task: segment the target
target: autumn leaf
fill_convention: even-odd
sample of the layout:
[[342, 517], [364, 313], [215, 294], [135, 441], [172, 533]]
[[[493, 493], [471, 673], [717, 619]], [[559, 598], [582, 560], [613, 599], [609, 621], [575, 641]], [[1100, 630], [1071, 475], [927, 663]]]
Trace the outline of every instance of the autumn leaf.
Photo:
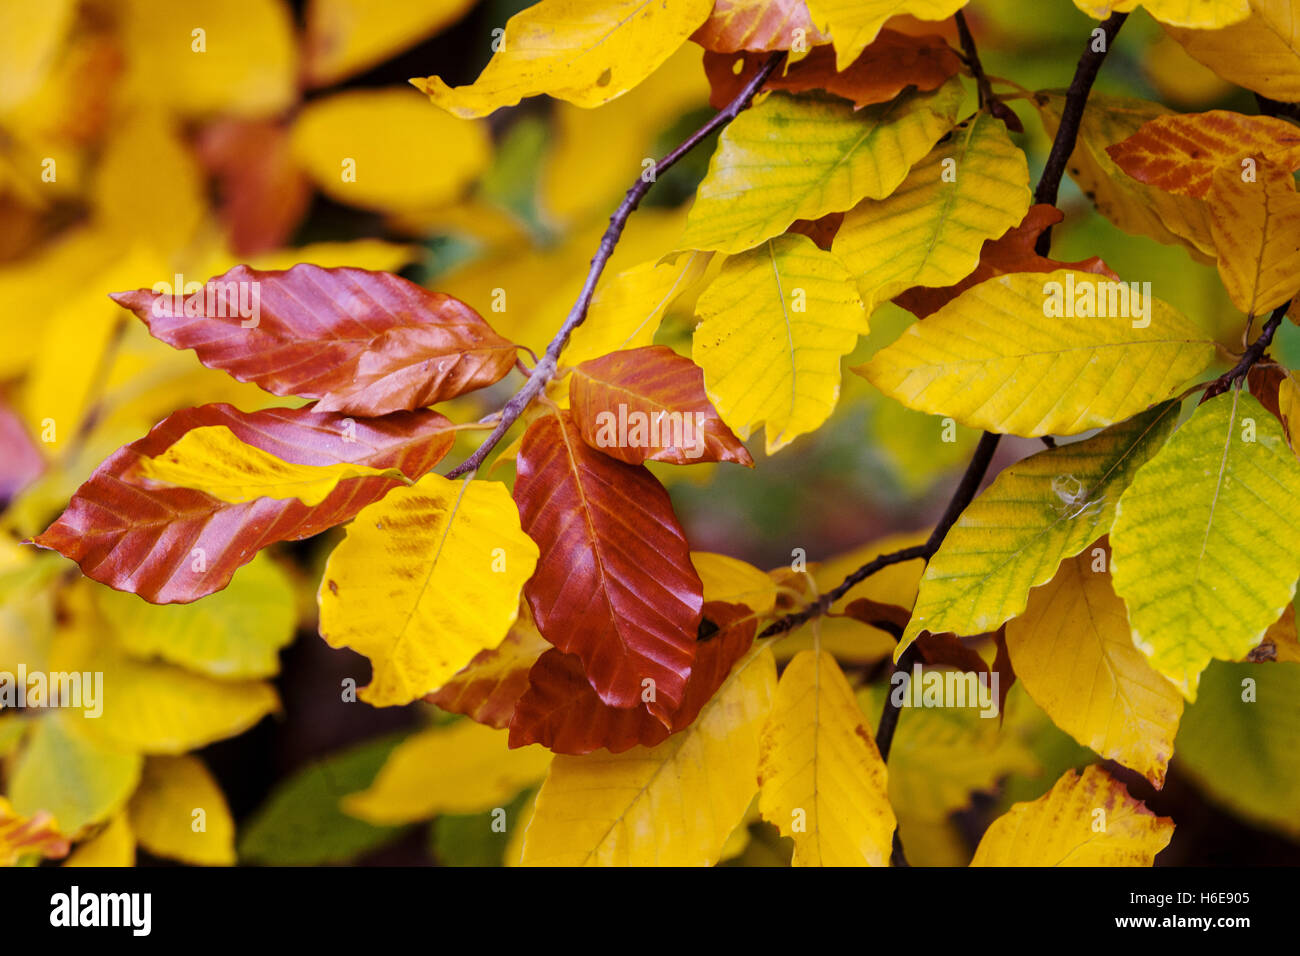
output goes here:
[[326, 564], [318, 596], [321, 636], [333, 647], [347, 646], [371, 658], [373, 679], [358, 695], [375, 706], [403, 705], [441, 687], [481, 651], [503, 641], [518, 613], [520, 589], [533, 573], [538, 549], [520, 528], [518, 514], [504, 484], [497, 482], [447, 479], [430, 473], [411, 486], [397, 489], [359, 512]]
[[87, 576], [155, 603], [188, 602], [226, 587], [236, 569], [250, 560], [258, 550], [274, 542], [306, 538], [344, 522], [397, 485], [391, 478], [362, 478], [345, 483], [313, 509], [295, 500], [261, 499], [243, 504], [227, 504], [203, 492], [178, 488], [147, 489], [127, 482], [124, 477], [139, 459], [160, 454], [193, 428], [223, 424], [241, 440], [285, 461], [303, 465], [330, 465], [346, 460], [377, 468], [398, 467], [407, 478], [416, 479], [440, 460], [452, 446], [450, 422], [436, 413], [424, 411], [357, 421], [308, 409], [270, 409], [248, 415], [227, 405], [209, 405], [172, 414], [145, 437], [111, 455], [75, 493], [65, 513], [33, 542], [75, 560]]
[[636, 466], [650, 460], [682, 465], [705, 461], [729, 461], [753, 467], [753, 462], [747, 450], [724, 423], [706, 397], [703, 371], [688, 359], [661, 345], [612, 353], [580, 364], [569, 378], [569, 399], [574, 421], [585, 443], [619, 460]]
[[364, 70], [400, 51], [416, 44], [424, 37], [438, 33], [471, 9], [474, 0], [410, 0], [378, 6], [359, 0], [311, 0], [306, 9], [303, 73], [309, 86], [326, 86]]
[[349, 268], [323, 269], [306, 263], [287, 270], [262, 271], [240, 266], [208, 282], [201, 291], [185, 298], [179, 313], [175, 296], [143, 289], [114, 295], [114, 300], [140, 317], [153, 335], [177, 349], [193, 349], [204, 364], [277, 394], [319, 399], [317, 411], [372, 416], [424, 407], [488, 385], [503, 377], [515, 363], [515, 348], [495, 333], [471, 308], [447, 295], [429, 292], [392, 274]]
[[[1217, 30], [1241, 21], [1251, 14], [1248, 0], [1140, 0], [1141, 4], [1153, 18], [1164, 24], [1202, 30]], [[1103, 20], [1113, 12], [1130, 13], [1139, 6], [1139, 0], [1074, 0], [1076, 6], [1085, 13], [1099, 20]]]
[[772, 711], [762, 737], [759, 773], [761, 815], [794, 841], [794, 866], [888, 866], [896, 820], [888, 799], [886, 769], [847, 680], [832, 656], [821, 651], [803, 651], [787, 665], [779, 680]]
[[1190, 419], [1138, 473], [1120, 499], [1111, 533], [1113, 586], [1127, 606], [1134, 642], [1159, 672], [1171, 680], [1189, 702], [1195, 700], [1199, 674], [1212, 659], [1240, 660], [1256, 645], [1294, 596], [1300, 560], [1288, 542], [1300, 533], [1300, 465], [1287, 445], [1280, 424], [1252, 397], [1235, 389], [1203, 403]]
[[1145, 775], [1157, 789], [1163, 785], [1184, 703], [1175, 686], [1153, 669], [1132, 641], [1125, 605], [1114, 593], [1105, 564], [1109, 552], [1102, 550], [1095, 556], [1086, 552], [1063, 562], [1052, 581], [1032, 591], [1024, 614], [1007, 624], [1006, 640], [1018, 680], [1054, 722], [1082, 744]]
[[216, 781], [201, 761], [187, 755], [172, 757], [151, 757], [146, 761], [140, 783], [129, 804], [131, 830], [142, 846], [154, 855], [199, 865], [234, 865], [234, 824], [228, 805]]
[[777, 585], [770, 576], [746, 562], [730, 556], [716, 553], [693, 551], [690, 556], [692, 564], [701, 578], [703, 589], [703, 597], [706, 602], [718, 602], [744, 605], [752, 609], [755, 614], [761, 617], [772, 613], [777, 599]]
[[115, 867], [119, 868], [135, 866], [136, 860], [136, 838], [131, 829], [128, 815], [124, 810], [116, 814], [90, 838], [78, 844], [74, 851], [62, 862], [64, 867]]
[[1300, 26], [1291, 0], [1249, 0], [1250, 16], [1242, 21], [1214, 30], [1191, 29], [1166, 25], [1167, 32], [1181, 43], [1190, 55], [1226, 79], [1270, 98], [1292, 102], [1300, 100]]
[[1129, 795], [1124, 785], [1098, 766], [1088, 766], [1081, 774], [1068, 770], [1045, 796], [1033, 802], [1019, 803], [991, 824], [980, 842], [971, 866], [1152, 866], [1155, 855], [1167, 846], [1174, 832], [1174, 821], [1151, 813], [1144, 804]]
[[831, 248], [854, 275], [869, 314], [880, 303], [914, 286], [944, 286], [956, 283], [977, 268], [983, 244], [1019, 224], [1031, 204], [1025, 155], [1013, 144], [1002, 121], [983, 111], [959, 126], [908, 174], [907, 179], [884, 200], [865, 200], [847, 213]]
[[831, 36], [836, 45], [839, 69], [844, 70], [875, 40], [890, 17], [901, 15], [910, 15], [922, 20], [945, 20], [966, 5], [967, 0], [808, 0], [808, 8], [814, 24]]
[[1248, 315], [1261, 315], [1289, 301], [1300, 289], [1300, 243], [1296, 240], [1300, 227], [1300, 201], [1291, 170], [1262, 161], [1258, 167], [1258, 179], [1246, 180], [1240, 167], [1230, 166], [1216, 170], [1207, 196], [1220, 276], [1235, 306]]
[[925, 569], [907, 630], [899, 644], [899, 653], [922, 631], [971, 635], [992, 631], [1024, 611], [1030, 591], [1051, 581], [1062, 561], [1073, 556], [1110, 530], [1119, 498], [1141, 467], [1157, 454], [1177, 424], [1179, 404], [1169, 402], [1079, 442], [1041, 451], [1007, 468], [964, 510]]
[[869, 330], [865, 312], [851, 284], [849, 272], [835, 256], [818, 249], [806, 236], [786, 236], [768, 241], [762, 247], [727, 259], [715, 280], [702, 293], [696, 307], [700, 322], [693, 335], [692, 358], [703, 369], [706, 393], [724, 420], [743, 441], [763, 423], [769, 456], [801, 435], [817, 429], [830, 415], [839, 396], [840, 359], [854, 349], [858, 336]]
[[514, 493], [525, 531], [540, 547], [539, 572], [528, 581], [525, 592], [540, 632], [554, 646], [581, 659], [592, 686], [607, 705], [628, 709], [644, 701], [665, 726], [681, 703], [696, 650], [695, 640], [703, 603], [700, 580], [689, 561], [689, 549], [666, 491], [643, 466], [632, 466], [606, 456], [586, 445], [568, 412], [542, 415], [529, 426], [520, 449]]
[[1203, 113], [1161, 115], [1143, 125], [1131, 136], [1106, 148], [1107, 153], [1123, 171], [1133, 178], [1167, 192], [1206, 199], [1217, 169], [1230, 166], [1243, 170], [1245, 159], [1266, 159], [1276, 167], [1292, 170], [1300, 167], [1300, 130], [1290, 123], [1268, 116], [1250, 116], [1226, 110], [1216, 110]]
[[40, 812], [28, 818], [16, 813], [8, 801], [0, 796], [0, 866], [15, 866], [21, 857], [35, 855], [46, 858], [57, 858], [67, 855], [69, 848], [68, 839], [59, 833], [57, 823], [49, 813]]
[[[835, 49], [829, 45], [815, 47], [803, 58], [772, 75], [764, 85], [765, 89], [799, 93], [820, 89], [850, 101], [858, 108], [891, 100], [911, 85], [923, 93], [937, 89], [961, 70], [961, 60], [942, 38], [937, 36], [914, 36], [885, 29], [846, 70], [837, 69]], [[732, 51], [705, 53], [703, 64], [711, 86], [710, 105], [719, 110], [733, 99], [760, 70], [766, 57], [757, 53], [736, 54]]]
[[410, 81], [438, 106], [462, 118], [483, 117], [500, 107], [516, 105], [524, 97], [545, 94], [588, 108], [601, 106], [637, 85], [674, 52], [709, 16], [712, 0], [666, 0], [656, 3], [640, 0], [543, 0], [510, 17], [495, 49], [495, 56], [472, 85], [452, 88], [436, 75]]
[[1117, 294], [1129, 295], [1128, 284], [1116, 286], [1093, 275], [1063, 270], [1048, 274], [1010, 274], [979, 283], [923, 321], [913, 324], [891, 345], [878, 352], [866, 365], [854, 369], [887, 395], [916, 410], [946, 416], [971, 427], [1029, 437], [1051, 434], [1069, 435], [1117, 422], [1173, 395], [1212, 360], [1215, 346], [1190, 322], [1161, 300], [1135, 294], [1126, 309]]
[[[679, 248], [741, 253], [782, 232], [797, 219], [816, 219], [828, 213], [847, 210], [864, 198], [884, 198], [896, 189], [912, 167], [952, 125], [962, 94], [960, 80], [953, 79], [933, 93], [904, 93], [891, 102], [857, 111], [842, 100], [775, 93], [744, 113], [724, 130], [690, 213]], [[799, 142], [799, 150], [791, 150], [789, 142]]]
[[715, 0], [710, 16], [691, 36], [692, 40], [711, 52], [730, 53], [741, 51], [769, 52], [775, 50], [789, 50], [796, 41], [796, 33], [808, 47], [826, 43], [828, 38], [813, 27], [804, 0]]
[[997, 239], [986, 240], [981, 249], [978, 267], [958, 283], [940, 288], [913, 288], [895, 297], [894, 303], [911, 312], [918, 318], [926, 318], [973, 286], [996, 276], [1020, 272], [1048, 273], [1063, 269], [1099, 274], [1119, 282], [1119, 276], [1114, 273], [1097, 257], [1074, 263], [1063, 263], [1037, 255], [1035, 246], [1041, 232], [1064, 220], [1064, 215], [1058, 208], [1045, 204], [1035, 204], [1029, 208], [1020, 224], [1010, 229]]
[[608, 865], [710, 865], [718, 859], [731, 832], [744, 815], [756, 791], [760, 736], [771, 707], [776, 683], [775, 667], [769, 648], [758, 645], [739, 661], [690, 727], [653, 748], [634, 748], [623, 753], [556, 757], [537, 796], [535, 809], [524, 838], [522, 864], [548, 866]]

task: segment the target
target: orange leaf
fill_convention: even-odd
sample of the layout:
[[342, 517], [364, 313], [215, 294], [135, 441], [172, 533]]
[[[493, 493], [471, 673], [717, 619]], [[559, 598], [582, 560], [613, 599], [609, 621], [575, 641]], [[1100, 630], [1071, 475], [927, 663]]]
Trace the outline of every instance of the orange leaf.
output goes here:
[[816, 29], [813, 25], [804, 0], [715, 0], [713, 10], [708, 19], [696, 30], [691, 39], [709, 51], [732, 53], [743, 50], [763, 53], [778, 50], [789, 50], [794, 43], [796, 30], [800, 30], [807, 47], [827, 43], [829, 38]]

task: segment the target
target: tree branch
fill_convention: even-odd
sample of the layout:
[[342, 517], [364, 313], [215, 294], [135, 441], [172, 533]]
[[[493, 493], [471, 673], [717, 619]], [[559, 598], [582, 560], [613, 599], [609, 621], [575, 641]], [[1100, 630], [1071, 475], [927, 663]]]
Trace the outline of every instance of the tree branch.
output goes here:
[[[446, 477], [455, 478], [478, 469], [489, 454], [532, 401], [539, 395], [558, 370], [558, 360], [573, 331], [585, 321], [597, 283], [620, 238], [627, 221], [655, 181], [641, 175], [630, 189], [614, 213], [594, 255], [584, 284], [569, 314], [525, 383], [503, 408], [496, 426], [478, 449], [464, 461], [447, 473]], [[782, 51], [772, 55], [755, 76], [730, 103], [694, 132], [655, 165], [655, 177], [665, 172], [715, 131], [726, 125], [749, 106], [754, 96], [785, 58], [786, 53]]]
[[1207, 387], [1202, 401], [1208, 400], [1227, 391], [1235, 383], [1246, 376], [1250, 370], [1263, 356], [1292, 303], [1288, 301], [1274, 311], [1262, 329], [1260, 335], [1250, 345], [1235, 366]]

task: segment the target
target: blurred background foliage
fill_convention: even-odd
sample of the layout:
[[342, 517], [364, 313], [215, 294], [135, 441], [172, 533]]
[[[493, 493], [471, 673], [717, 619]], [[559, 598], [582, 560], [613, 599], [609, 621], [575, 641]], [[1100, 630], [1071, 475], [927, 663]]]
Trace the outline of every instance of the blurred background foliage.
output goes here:
[[[340, 698], [344, 681], [367, 682], [365, 659], [329, 648], [315, 636], [315, 586], [338, 532], [275, 550], [242, 570], [228, 590], [191, 606], [155, 608], [85, 581], [66, 560], [17, 544], [45, 527], [99, 461], [177, 408], [225, 400], [245, 410], [285, 403], [156, 342], [106, 296], [180, 275], [199, 282], [240, 262], [276, 269], [301, 261], [389, 270], [466, 300], [507, 336], [540, 353], [572, 303], [607, 217], [649, 157], [660, 156], [709, 115], [700, 49], [689, 43], [644, 84], [597, 111], [537, 98], [478, 122], [455, 119], [433, 107], [406, 79], [436, 73], [453, 85], [470, 82], [490, 58], [493, 32], [527, 0], [306, 0], [47, 0], [0, 5], [0, 418], [4, 536], [0, 544], [0, 670], [52, 660], [82, 668], [108, 654], [107, 670], [137, 679], [138, 723], [85, 742], [49, 714], [0, 715], [3, 791], [20, 812], [54, 808], [80, 862], [415, 863], [496, 864], [513, 858], [535, 783], [495, 775], [505, 735], [487, 744], [426, 704], [379, 710]], [[898, 534], [923, 532], [941, 509], [978, 435], [960, 428], [955, 442], [940, 441], [942, 422], [884, 399], [856, 375], [845, 375], [839, 407], [828, 425], [769, 460], [756, 442], [757, 468], [660, 468], [694, 547], [777, 568], [804, 552], [827, 587]], [[889, 778], [912, 863], [965, 864], [986, 822], [1014, 801], [1039, 797], [1065, 768], [1092, 760], [1016, 687], [1002, 729], [965, 711], [911, 711], [901, 721]], [[1111, 766], [1156, 813], [1175, 815], [1179, 827], [1162, 863], [1298, 862], [1295, 749], [1283, 762], [1226, 745], [1213, 690], [1232, 693], [1232, 665], [1213, 664], [1201, 700], [1187, 711], [1167, 787], [1157, 794], [1135, 775]], [[1099, 254], [1123, 279], [1142, 281], [1228, 346], [1239, 321], [1214, 271], [1178, 248], [1120, 232], [1067, 179], [1054, 255], [1068, 261]], [[1063, 87], [1094, 24], [1066, 0], [976, 0], [967, 12], [988, 72], [1030, 90]], [[1097, 92], [1155, 100], [1182, 111], [1226, 108], [1255, 113], [1253, 99], [1194, 62], [1143, 13], [1132, 16], [1098, 81]], [[657, 183], [618, 247], [609, 274], [670, 252], [713, 146], [708, 142]], [[383, 820], [342, 798], [373, 787], [395, 745], [431, 728], [427, 789], [420, 804]], [[201, 857], [149, 823], [177, 788], [182, 802], [213, 786], [234, 827]], [[864, 675], [878, 674], [891, 643], [857, 622], [829, 620], [826, 635]], [[783, 865], [790, 848], [752, 813], [727, 852], [732, 864]], [[859, 364], [901, 332], [912, 317], [888, 303], [845, 366]], [[450, 404], [448, 415], [465, 422], [496, 408], [520, 383], [516, 373], [491, 390]], [[1035, 178], [1049, 143], [1034, 108], [1013, 98]], [[658, 341], [688, 348], [692, 302], [680, 300], [665, 319]], [[1300, 365], [1300, 334], [1285, 323], [1278, 349], [1290, 366]], [[1041, 446], [1004, 440], [993, 471]], [[356, 160], [356, 182], [341, 181], [340, 156]], [[880, 713], [879, 687], [862, 691], [868, 713]], [[205, 28], [203, 56], [192, 51], [194, 25]], [[909, 586], [880, 579], [881, 599]], [[496, 289], [506, 290], [505, 311], [492, 309]], [[473, 448], [468, 436], [448, 462]], [[507, 461], [492, 477], [513, 478]]]

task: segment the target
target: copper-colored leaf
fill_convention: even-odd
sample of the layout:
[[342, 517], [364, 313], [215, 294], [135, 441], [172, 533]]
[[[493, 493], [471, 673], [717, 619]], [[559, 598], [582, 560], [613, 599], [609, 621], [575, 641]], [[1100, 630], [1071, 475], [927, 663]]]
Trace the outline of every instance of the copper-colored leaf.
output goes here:
[[753, 466], [752, 458], [743, 444], [724, 423], [706, 395], [702, 370], [691, 360], [664, 346], [651, 346], [611, 353], [580, 364], [570, 378], [570, 406], [574, 420], [584, 441], [608, 455], [633, 465], [650, 460], [685, 465], [703, 461], [727, 461]]
[[497, 647], [481, 651], [444, 686], [423, 699], [449, 712], [462, 714], [480, 723], [500, 729], [509, 726], [518, 700], [529, 687], [529, 671], [550, 646], [536, 629], [525, 603], [520, 610], [520, 615], [503, 641]]
[[231, 119], [219, 119], [203, 129], [196, 142], [198, 157], [217, 179], [221, 218], [229, 233], [231, 249], [238, 255], [249, 256], [275, 249], [285, 244], [307, 211], [311, 197], [310, 181], [292, 156], [287, 128], [276, 121]]
[[843, 222], [845, 213], [841, 212], [833, 212], [814, 220], [798, 219], [787, 229], [787, 233], [791, 233], [804, 235], [811, 239], [823, 251], [831, 251], [833, 242]]
[[145, 289], [113, 295], [114, 300], [138, 314], [154, 336], [178, 349], [193, 349], [202, 363], [277, 394], [319, 399], [318, 410], [370, 416], [424, 407], [491, 384], [507, 374], [515, 362], [515, 349], [467, 305], [448, 295], [430, 292], [393, 274], [350, 268], [328, 268], [301, 263], [285, 271], [259, 271], [241, 265], [212, 280], [178, 311], [174, 296]]
[[[803, 59], [790, 65], [784, 75], [779, 72], [767, 81], [764, 88], [799, 93], [814, 89], [823, 90], [853, 102], [858, 107], [889, 101], [910, 85], [924, 92], [936, 89], [960, 70], [961, 63], [955, 52], [939, 36], [911, 36], [886, 29], [846, 70], [837, 73], [835, 49], [829, 45], [816, 47]], [[730, 102], [757, 73], [767, 58], [761, 53], [740, 54], [708, 52], [704, 58], [705, 70], [711, 85], [711, 105], [720, 109]]]
[[1037, 255], [1035, 246], [1038, 236], [1046, 229], [1063, 220], [1063, 213], [1052, 205], [1037, 204], [1030, 207], [1021, 223], [996, 240], [986, 240], [982, 246], [980, 263], [973, 273], [956, 285], [939, 288], [914, 287], [894, 298], [895, 303], [922, 319], [935, 312], [973, 286], [996, 276], [1020, 272], [1052, 272], [1063, 268], [1103, 275], [1117, 281], [1119, 277], [1097, 256], [1077, 263], [1062, 263]]
[[826, 43], [830, 39], [813, 26], [804, 0], [715, 0], [711, 15], [690, 38], [709, 51], [732, 53], [743, 50], [762, 52], [790, 49], [795, 43], [797, 29], [807, 47]]
[[907, 609], [897, 605], [879, 602], [869, 598], [859, 598], [850, 602], [844, 609], [843, 613], [849, 617], [872, 626], [877, 626], [882, 622], [897, 629], [900, 635], [910, 620], [911, 612]]
[[1125, 173], [1141, 182], [1178, 195], [1205, 198], [1210, 189], [1215, 169], [1224, 166], [1239, 167], [1244, 159], [1267, 159], [1291, 172], [1300, 167], [1300, 129], [1280, 119], [1266, 116], [1252, 116], [1224, 110], [1215, 110], [1206, 113], [1162, 115], [1146, 123], [1132, 136], [1106, 147], [1106, 152]]
[[345, 480], [315, 508], [294, 499], [263, 499], [230, 505], [201, 491], [174, 487], [142, 487], [123, 480], [140, 458], [159, 455], [192, 428], [224, 424], [242, 441], [297, 465], [323, 465], [345, 462], [397, 468], [413, 480], [427, 471], [447, 453], [454, 441], [449, 420], [431, 411], [398, 413], [373, 420], [351, 420], [339, 415], [304, 409], [273, 408], [249, 414], [222, 403], [175, 412], [145, 436], [111, 455], [76, 492], [64, 514], [33, 542], [75, 560], [87, 576], [117, 589], [133, 592], [154, 603], [187, 603], [225, 587], [236, 569], [250, 561], [259, 549], [276, 542], [306, 538], [348, 520], [399, 483], [394, 479], [371, 477]]
[[646, 689], [654, 690], [650, 710], [665, 724], [681, 703], [696, 650], [696, 638], [703, 603], [701, 582], [690, 561], [688, 545], [665, 489], [644, 467], [618, 462], [585, 444], [568, 411], [541, 416], [528, 427], [519, 453], [514, 497], [520, 509], [523, 529], [540, 547], [540, 563], [524, 590], [540, 632], [557, 648], [580, 657], [591, 684], [606, 704], [625, 708], [637, 705]]
[[638, 745], [652, 747], [691, 724], [736, 663], [753, 643], [758, 618], [745, 606], [712, 601], [704, 606], [703, 617], [716, 627], [707, 639], [700, 641], [681, 704], [671, 716], [671, 727], [667, 727], [644, 706], [616, 709], [603, 702], [588, 681], [578, 657], [552, 649], [543, 654], [529, 673], [529, 687], [517, 704], [510, 726], [510, 747], [519, 747], [536, 742], [559, 754], [581, 755], [603, 748], [617, 754]]

